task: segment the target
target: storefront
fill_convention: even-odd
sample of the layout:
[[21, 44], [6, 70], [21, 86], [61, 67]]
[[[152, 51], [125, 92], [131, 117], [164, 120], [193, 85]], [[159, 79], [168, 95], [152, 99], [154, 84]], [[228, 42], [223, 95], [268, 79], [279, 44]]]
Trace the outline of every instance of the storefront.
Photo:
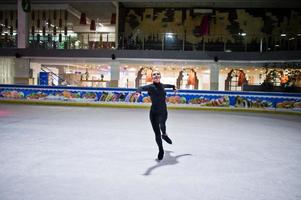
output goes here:
[[268, 91], [268, 89], [273, 89], [273, 91], [286, 91], [280, 88], [301, 88], [301, 66], [296, 63], [274, 63], [264, 64], [260, 63], [244, 64], [245, 63], [238, 64], [231, 64], [226, 64], [222, 65], [219, 69], [219, 91], [231, 91], [256, 90], [261, 88], [258, 87], [267, 87], [262, 89]]
[[[171, 61], [136, 61], [122, 60], [111, 62], [113, 61], [74, 61], [72, 62], [44, 60], [35, 60], [29, 64], [33, 73], [34, 85], [40, 85], [39, 77], [41, 72], [47, 72], [49, 75], [47, 85], [50, 86], [66, 85], [70, 86], [87, 87], [110, 87], [110, 83], [112, 80], [113, 73], [118, 73], [118, 88], [135, 88], [142, 85], [148, 84], [152, 82], [151, 75], [152, 70], [159, 70], [162, 75], [162, 82], [175, 85], [180, 89], [203, 90], [210, 90], [210, 65], [205, 63], [169, 62]], [[118, 69], [113, 70], [113, 66]]]
[[178, 89], [192, 89], [205, 90], [209, 90], [210, 82], [210, 73], [209, 66], [205, 64], [190, 64], [178, 62], [179, 63], [171, 62], [154, 62], [154, 61], [135, 63], [127, 61], [120, 62], [121, 68], [121, 73], [119, 87], [133, 88], [143, 85], [148, 84], [152, 82], [151, 73], [154, 70], [159, 70], [162, 76], [161, 81], [164, 83], [176, 85]]
[[47, 86], [64, 86], [104, 88], [108, 87], [121, 88], [135, 88], [152, 82], [151, 75], [152, 70], [159, 70], [162, 75], [161, 82], [169, 84], [174, 84], [178, 89], [193, 90], [241, 91], [248, 90], [259, 91], [254, 87], [265, 86], [268, 88], [285, 87], [301, 87], [301, 66], [296, 63], [269, 63], [268, 65], [264, 63], [254, 63], [248, 62], [244, 63], [230, 62], [211, 62], [180, 60], [152, 60], [130, 59], [120, 59], [116, 60], [108, 59], [91, 59], [63, 58], [49, 59], [51, 58], [18, 59], [10, 57], [2, 57], [0, 60], [1, 67], [0, 76], [0, 84], [44, 85]]
[[219, 69], [219, 90], [221, 91], [225, 90], [226, 91], [242, 91], [242, 87], [244, 84], [257, 85], [261, 85], [265, 79], [265, 70], [262, 66], [262, 64], [245, 64], [241, 63], [243, 64], [226, 64], [222, 65]]

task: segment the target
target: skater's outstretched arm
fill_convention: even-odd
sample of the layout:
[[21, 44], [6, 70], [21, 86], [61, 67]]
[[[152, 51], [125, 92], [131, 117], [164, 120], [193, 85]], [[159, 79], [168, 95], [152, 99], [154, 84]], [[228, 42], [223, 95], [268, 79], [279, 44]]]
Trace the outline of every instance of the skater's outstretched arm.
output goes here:
[[163, 84], [163, 87], [166, 88], [172, 88], [174, 92], [174, 96], [175, 95], [177, 94], [177, 90], [175, 86], [176, 85], [167, 84]]
[[137, 87], [136, 93], [142, 94], [140, 93], [143, 91], [149, 91], [150, 87], [150, 85], [144, 85], [146, 86], [142, 86], [138, 88]]

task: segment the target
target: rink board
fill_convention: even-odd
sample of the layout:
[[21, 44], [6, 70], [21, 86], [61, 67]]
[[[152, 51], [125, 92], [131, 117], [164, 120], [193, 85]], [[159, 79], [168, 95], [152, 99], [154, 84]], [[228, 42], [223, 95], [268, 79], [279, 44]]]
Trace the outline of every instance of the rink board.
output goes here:
[[[151, 102], [147, 92], [142, 92], [141, 96], [137, 98], [132, 94], [136, 93], [134, 88], [98, 88], [76, 87], [60, 87], [40, 86], [18, 85], [0, 85], [0, 101], [13, 100], [18, 102], [49, 103], [59, 103], [79, 105], [106, 105], [120, 107], [124, 106], [129, 107], [133, 106], [148, 107]], [[265, 92], [212, 91], [196, 90], [179, 90], [175, 93], [171, 90], [166, 90], [167, 96], [166, 100], [169, 107], [194, 109], [203, 108], [239, 109], [248, 110], [268, 110], [300, 112], [301, 110], [301, 93], [287, 93]]]

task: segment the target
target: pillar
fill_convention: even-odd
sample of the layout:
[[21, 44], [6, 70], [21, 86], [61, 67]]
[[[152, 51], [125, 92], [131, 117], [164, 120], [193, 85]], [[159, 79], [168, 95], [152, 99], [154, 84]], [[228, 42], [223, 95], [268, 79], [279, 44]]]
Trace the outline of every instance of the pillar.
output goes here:
[[29, 27], [28, 17], [28, 13], [24, 12], [23, 8], [22, 7], [22, 0], [17, 0], [18, 2], [18, 27], [17, 31], [18, 37], [17, 44], [17, 48], [27, 48], [28, 46], [28, 42], [29, 30], [28, 25]]
[[31, 62], [30, 65], [31, 70], [32, 68], [32, 73], [33, 83], [34, 85], [38, 85], [39, 73], [41, 70], [41, 64], [39, 63], [35, 63]]
[[15, 64], [15, 68], [14, 73], [15, 71], [14, 79], [14, 83], [17, 84], [21, 84], [28, 85], [31, 77], [30, 68], [30, 63], [29, 59], [17, 58]]
[[66, 84], [64, 83], [62, 82], [65, 81], [65, 76], [64, 78], [65, 74], [65, 67], [63, 66], [59, 66], [58, 69], [59, 83], [59, 85]]
[[111, 64], [111, 77], [109, 85], [109, 87], [118, 87], [119, 80], [120, 76], [120, 63], [117, 61], [112, 61]]
[[219, 67], [217, 63], [213, 63], [210, 68], [210, 90], [218, 90], [219, 74]]
[[114, 1], [113, 3], [116, 9], [116, 16], [115, 31], [115, 48], [118, 49], [119, 41], [118, 37], [119, 33], [118, 35], [119, 20], [119, 3], [118, 1]]

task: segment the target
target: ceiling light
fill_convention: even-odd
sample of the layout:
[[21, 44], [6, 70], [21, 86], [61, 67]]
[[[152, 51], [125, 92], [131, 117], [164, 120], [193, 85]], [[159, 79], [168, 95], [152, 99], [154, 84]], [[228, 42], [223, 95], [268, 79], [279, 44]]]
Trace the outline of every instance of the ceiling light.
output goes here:
[[171, 38], [173, 38], [173, 34], [171, 33], [166, 33], [166, 37]]

